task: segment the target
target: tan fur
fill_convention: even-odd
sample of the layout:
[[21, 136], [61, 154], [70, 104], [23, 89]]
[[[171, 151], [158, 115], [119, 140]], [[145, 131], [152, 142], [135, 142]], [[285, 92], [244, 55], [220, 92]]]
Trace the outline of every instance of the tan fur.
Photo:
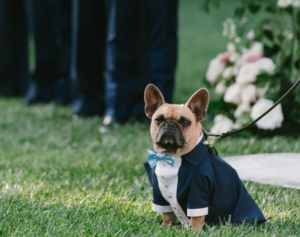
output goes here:
[[175, 212], [171, 212], [167, 213], [163, 213], [162, 215], [163, 219], [163, 223], [161, 225], [162, 227], [166, 227], [167, 225], [172, 224], [174, 225], [176, 220], [177, 219], [175, 214], [173, 213]]
[[190, 223], [190, 227], [191, 226], [193, 230], [198, 231], [200, 231], [202, 228], [204, 224], [205, 220], [205, 216], [201, 216], [197, 217], [191, 217]]
[[[182, 148], [178, 148], [173, 152], [168, 152], [168, 154], [181, 156], [191, 151], [197, 144], [198, 140], [202, 133], [202, 127], [200, 122], [205, 118], [209, 101], [209, 94], [206, 88], [199, 89], [192, 95], [185, 105], [171, 104], [165, 103], [163, 96], [157, 87], [151, 84], [146, 87], [144, 95], [145, 105], [145, 112], [148, 117], [152, 119], [150, 130], [151, 136], [154, 146], [154, 150], [159, 153], [166, 153], [165, 149], [155, 143], [155, 138], [161, 126], [155, 122], [155, 119], [161, 115], [168, 121], [178, 122], [181, 116], [183, 116], [189, 119], [191, 123], [189, 127], [179, 127], [185, 140], [185, 144]], [[205, 220], [205, 216], [201, 216], [197, 217], [191, 217], [190, 224], [194, 230], [199, 231], [202, 227]], [[163, 219], [162, 227], [164, 227], [171, 223], [174, 224], [176, 220], [176, 215], [172, 212], [168, 213], [162, 213]]]
[[155, 123], [154, 119], [159, 115], [163, 115], [168, 120], [177, 121], [181, 115], [189, 118], [192, 123], [187, 129], [183, 129], [185, 141], [186, 143], [184, 147], [176, 150], [176, 152], [169, 154], [177, 155], [181, 155], [185, 154], [189, 152], [196, 146], [198, 139], [202, 133], [202, 127], [200, 121], [204, 120], [206, 113], [208, 105], [209, 99], [209, 95], [208, 90], [204, 88], [200, 89], [193, 94], [189, 99], [185, 105], [171, 104], [165, 103], [163, 96], [157, 87], [150, 83], [146, 88], [144, 93], [145, 107], [145, 112], [148, 117], [152, 119], [150, 129], [151, 137], [153, 141], [154, 145], [154, 150], [159, 153], [164, 153], [165, 149], [155, 144], [154, 139], [160, 127]]
[[[183, 148], [177, 149], [175, 153], [172, 155], [182, 155], [187, 153], [191, 151], [196, 145], [198, 141], [198, 139], [202, 133], [202, 127], [200, 123], [196, 121], [195, 117], [191, 110], [185, 105], [169, 104], [166, 103], [159, 107], [153, 115], [153, 119], [154, 118], [159, 115], [163, 114], [167, 120], [173, 120], [175, 121], [179, 119], [180, 115], [183, 115], [191, 120], [192, 124], [191, 125], [188, 129], [184, 129], [184, 135], [186, 143], [186, 144]], [[159, 128], [156, 123], [152, 120], [150, 128], [150, 132], [153, 142]], [[154, 150], [159, 153], [163, 153], [165, 152], [164, 148], [162, 148], [153, 143], [154, 145]]]

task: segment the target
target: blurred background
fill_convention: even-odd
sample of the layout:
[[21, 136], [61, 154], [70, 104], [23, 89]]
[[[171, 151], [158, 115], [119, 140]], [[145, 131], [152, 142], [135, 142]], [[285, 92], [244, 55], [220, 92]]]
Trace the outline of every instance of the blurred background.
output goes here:
[[[299, 38], [300, 32], [299, 19], [300, 13], [298, 0], [291, 2], [279, 0], [265, 1], [220, 1], [194, 0], [180, 1], [126, 1], [115, 0], [111, 1], [49, 0], [40, 1], [34, 0], [1, 0], [0, 5], [0, 98], [23, 97], [27, 105], [53, 103], [58, 106], [65, 105], [72, 106], [71, 117], [101, 116], [102, 124], [99, 131], [105, 133], [114, 123], [123, 124], [130, 121], [149, 122], [144, 115], [143, 90], [147, 84], [153, 83], [162, 91], [167, 102], [184, 103], [198, 88], [207, 87], [212, 95], [207, 119], [203, 124], [217, 134], [239, 128], [259, 116], [286, 92], [299, 76], [300, 60]], [[260, 123], [248, 130], [254, 133], [258, 132], [263, 135], [295, 133], [293, 127], [299, 124], [300, 104], [299, 87]], [[290, 107], [294, 101], [295, 106]]]
[[[139, 32], [137, 38], [132, 37], [132, 43], [140, 42], [138, 57], [143, 63], [136, 62], [141, 69], [137, 69], [140, 79], [130, 79], [139, 92], [134, 92], [139, 99], [137, 120], [143, 115], [143, 106], [142, 95], [144, 87], [148, 82], [154, 83], [165, 93], [168, 101], [173, 97], [173, 103], [184, 103], [195, 90], [205, 86], [205, 72], [211, 59], [226, 47], [226, 40], [222, 35], [222, 22], [232, 13], [232, 9], [239, 1], [228, 1], [219, 8], [213, 8], [211, 14], [207, 14], [204, 10], [204, 2], [193, 0], [179, 2], [174, 8], [174, 19], [177, 23], [175, 33], [178, 46], [172, 48], [174, 56], [169, 55], [170, 61], [174, 61], [173, 66], [165, 66], [162, 70], [168, 67], [172, 67], [171, 83], [168, 91], [160, 84], [163, 79], [156, 83], [155, 79], [142, 79], [147, 77], [147, 61], [144, 60], [149, 41], [146, 32], [148, 22], [152, 22], [149, 11], [144, 10], [147, 6], [139, 6], [135, 3], [127, 7], [119, 6], [113, 2], [81, 1], [77, 0], [47, 1], [21, 0], [17, 1], [1, 0], [0, 5], [1, 16], [0, 35], [0, 98], [22, 96], [28, 105], [53, 102], [58, 105], [72, 105], [72, 114], [81, 116], [107, 115], [107, 97], [104, 91], [113, 91], [116, 83], [112, 85], [104, 82], [110, 80], [104, 65], [111, 59], [105, 59], [105, 38], [109, 31], [109, 26], [125, 27], [110, 20], [114, 15], [113, 9], [123, 7], [124, 14], [135, 16], [134, 21], [140, 21], [140, 24], [132, 26], [129, 32], [133, 34], [138, 28]], [[116, 48], [112, 54], [111, 50], [107, 55], [119, 55]], [[122, 88], [124, 95], [121, 99], [131, 97], [125, 94], [126, 88]], [[164, 7], [155, 3], [158, 10]], [[158, 35], [167, 30], [159, 29]], [[135, 104], [132, 98], [128, 103]], [[133, 68], [138, 66], [127, 64]], [[109, 99], [115, 95], [108, 95]], [[131, 117], [135, 117], [134, 111]], [[128, 109], [128, 105], [123, 105]], [[128, 24], [132, 23], [129, 19]], [[175, 57], [179, 59], [171, 59]], [[115, 108], [111, 110], [119, 110]]]

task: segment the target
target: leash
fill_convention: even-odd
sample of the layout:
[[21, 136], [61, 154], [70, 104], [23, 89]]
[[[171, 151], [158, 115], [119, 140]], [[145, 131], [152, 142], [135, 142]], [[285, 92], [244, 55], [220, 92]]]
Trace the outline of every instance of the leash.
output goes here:
[[202, 127], [203, 132], [208, 136], [218, 137], [225, 138], [238, 133], [246, 129], [257, 122], [258, 121], [262, 118], [277, 106], [286, 96], [290, 94], [293, 89], [300, 83], [300, 77], [294, 84], [279, 100], [271, 107], [264, 113], [260, 116], [251, 122], [239, 129], [233, 131], [229, 131], [221, 134], [211, 133], [206, 130]]

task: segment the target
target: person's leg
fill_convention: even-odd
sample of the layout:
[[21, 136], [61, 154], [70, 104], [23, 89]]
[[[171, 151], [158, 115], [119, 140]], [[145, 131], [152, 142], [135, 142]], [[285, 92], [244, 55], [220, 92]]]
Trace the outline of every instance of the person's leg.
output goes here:
[[149, 70], [148, 83], [153, 83], [161, 90], [165, 98], [166, 102], [171, 102], [173, 93], [175, 73], [177, 62], [177, 20], [178, 0], [147, 0], [147, 30], [149, 33]]
[[134, 99], [135, 92], [138, 82], [137, 76], [138, 66], [136, 59], [138, 53], [137, 51], [138, 19], [138, 0], [110, 0], [108, 6], [108, 23], [107, 46], [106, 67], [107, 71], [106, 82], [106, 115], [114, 118], [120, 122], [125, 122], [130, 117]]
[[75, 94], [75, 99], [73, 105], [73, 110], [75, 114], [82, 115], [102, 115], [104, 112], [105, 101], [104, 96], [104, 91], [105, 87], [104, 82], [105, 56], [106, 23], [105, 5], [103, 0], [81, 0], [79, 6], [79, 18], [77, 19], [78, 27], [76, 65], [77, 70]]
[[26, 12], [24, 2], [24, 0], [1, 0], [0, 3], [0, 96], [23, 96], [26, 92], [28, 84], [28, 36]]
[[132, 117], [137, 121], [143, 122], [144, 120], [149, 121], [145, 115], [144, 108], [144, 91], [147, 84], [148, 78], [148, 48], [149, 48], [147, 39], [148, 35], [148, 30], [146, 26], [147, 21], [146, 16], [147, 11], [146, 6], [146, 1], [138, 1], [138, 21], [139, 23], [137, 27], [138, 31], [137, 38], [136, 50], [135, 59], [135, 63], [137, 66], [136, 78], [137, 78], [134, 90], [133, 99], [133, 103], [132, 107], [131, 112]]
[[59, 63], [58, 68], [58, 80], [56, 85], [54, 98], [56, 103], [61, 104], [67, 104], [71, 102], [72, 98], [72, 84], [70, 78], [71, 44], [71, 0], [57, 0], [52, 2], [51, 6], [53, 11], [57, 12], [53, 16], [52, 21], [54, 25], [55, 33], [57, 41], [56, 42], [56, 46], [58, 49], [58, 54], [59, 54], [57, 59]]
[[51, 20], [51, 13], [48, 0], [31, 0], [32, 26], [35, 50], [35, 67], [32, 75], [29, 89], [26, 97], [28, 104], [40, 102], [49, 102], [53, 100], [55, 91], [55, 87], [57, 80], [58, 56], [58, 52], [55, 46], [55, 30]]
[[[66, 103], [70, 101], [70, 88], [66, 84], [69, 74], [70, 48], [70, 8], [69, 0], [31, 0], [32, 25], [35, 49], [35, 68], [31, 79], [30, 87], [27, 94], [27, 101], [29, 104], [39, 102], [49, 102], [56, 99], [60, 103]], [[65, 88], [66, 91], [61, 91], [59, 87]], [[60, 83], [60, 86], [56, 84]]]

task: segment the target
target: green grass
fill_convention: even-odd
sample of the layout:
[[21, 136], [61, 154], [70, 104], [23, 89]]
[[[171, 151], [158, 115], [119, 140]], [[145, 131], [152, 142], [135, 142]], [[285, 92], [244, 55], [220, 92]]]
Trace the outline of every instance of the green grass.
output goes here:
[[[52, 105], [39, 105], [26, 107], [21, 99], [0, 99], [0, 236], [198, 236], [300, 236], [300, 206], [299, 202], [300, 190], [283, 188], [246, 182], [245, 185], [268, 219], [267, 223], [259, 226], [244, 225], [235, 227], [230, 225], [213, 227], [200, 234], [181, 228], [160, 228], [161, 216], [151, 211], [152, 191], [147, 179], [143, 164], [146, 159], [146, 149], [152, 149], [148, 125], [128, 124], [124, 126], [115, 126], [108, 134], [100, 135], [97, 130], [101, 122], [101, 118], [69, 119], [72, 112], [71, 107], [59, 107]], [[228, 0], [228, 7], [217, 10], [208, 16], [200, 10], [198, 1], [186, 0], [181, 2], [180, 11], [180, 58], [175, 96], [175, 101], [179, 103], [185, 102], [197, 88], [203, 86], [202, 78], [210, 58], [225, 48], [225, 43], [221, 37], [221, 23], [231, 12], [232, 3]], [[216, 147], [222, 157], [243, 154], [277, 152], [300, 152], [300, 138], [274, 136], [267, 138], [254, 137], [248, 138], [234, 136], [217, 142]]]

